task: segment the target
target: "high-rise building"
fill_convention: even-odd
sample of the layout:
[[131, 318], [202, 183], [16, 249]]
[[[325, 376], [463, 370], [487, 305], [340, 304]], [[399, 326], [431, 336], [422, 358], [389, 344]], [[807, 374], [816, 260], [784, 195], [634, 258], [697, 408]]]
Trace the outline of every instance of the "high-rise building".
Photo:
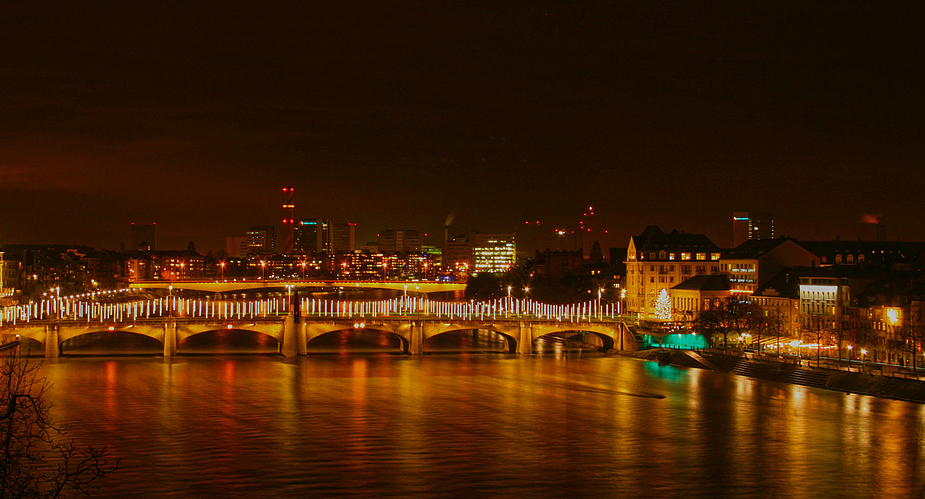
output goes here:
[[379, 251], [386, 253], [392, 253], [415, 252], [421, 251], [423, 240], [419, 231], [413, 230], [386, 230], [379, 233]]
[[246, 235], [248, 242], [249, 251], [251, 254], [268, 253], [275, 253], [275, 230], [273, 226], [257, 226], [248, 229]]
[[774, 239], [774, 223], [772, 215], [767, 213], [749, 212], [733, 212], [733, 248], [749, 240]]
[[497, 273], [505, 272], [513, 267], [516, 262], [516, 233], [504, 234], [483, 234], [475, 232], [470, 232], [469, 239], [472, 255], [472, 273], [488, 272]]
[[302, 219], [296, 226], [294, 247], [297, 253], [309, 254], [332, 253], [333, 243], [332, 222], [327, 219]]
[[131, 224], [131, 250], [157, 250], [156, 237], [156, 223], [146, 224], [140, 224], [133, 222]]
[[446, 237], [442, 251], [442, 267], [444, 273], [451, 274], [457, 278], [463, 278], [467, 276], [471, 267], [472, 253], [472, 248], [468, 239], [465, 235], [461, 235], [454, 238]]
[[226, 246], [225, 250], [228, 256], [232, 258], [244, 258], [250, 253], [250, 239], [246, 236], [228, 236], [226, 239]]
[[334, 252], [353, 252], [356, 246], [355, 239], [355, 233], [356, 223], [345, 223], [334, 223], [332, 230], [332, 248]]

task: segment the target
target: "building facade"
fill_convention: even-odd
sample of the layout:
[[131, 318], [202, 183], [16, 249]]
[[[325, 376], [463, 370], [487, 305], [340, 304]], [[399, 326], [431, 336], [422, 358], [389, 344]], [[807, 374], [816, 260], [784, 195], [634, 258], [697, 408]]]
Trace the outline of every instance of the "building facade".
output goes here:
[[730, 295], [730, 284], [727, 276], [720, 274], [702, 274], [690, 278], [671, 288], [669, 292], [672, 308], [672, 319], [679, 321], [691, 321], [697, 318], [702, 311], [720, 308]]
[[749, 294], [753, 293], [784, 269], [790, 267], [814, 267], [819, 265], [819, 258], [793, 240], [782, 239], [756, 239], [747, 241], [727, 253], [721, 258], [720, 265], [721, 272], [728, 274], [732, 293]]
[[248, 241], [249, 254], [275, 253], [275, 230], [273, 226], [258, 226], [249, 228], [246, 233]]
[[355, 231], [357, 223], [349, 222], [339, 222], [332, 225], [331, 247], [332, 251], [337, 252], [349, 253], [354, 251], [356, 247]]
[[232, 258], [243, 258], [249, 255], [250, 249], [250, 239], [246, 236], [228, 236], [226, 239], [225, 251], [227, 255]]
[[385, 230], [379, 233], [378, 242], [379, 251], [386, 253], [418, 252], [422, 250], [423, 243], [423, 239], [420, 232], [416, 230], [400, 230]]
[[748, 240], [774, 239], [774, 223], [772, 215], [767, 213], [747, 212], [733, 212], [733, 247], [737, 247]]
[[675, 230], [665, 233], [656, 226], [649, 226], [638, 236], [631, 237], [627, 250], [625, 288], [626, 286], [626, 311], [636, 313], [643, 317], [654, 317], [656, 299], [662, 289], [667, 290], [695, 276], [719, 273], [720, 249], [708, 238], [702, 234], [689, 234]]
[[469, 232], [469, 241], [471, 247], [472, 259], [470, 269], [473, 274], [485, 272], [502, 273], [512, 269], [516, 263], [516, 237], [515, 233], [505, 234], [484, 234], [476, 232]]

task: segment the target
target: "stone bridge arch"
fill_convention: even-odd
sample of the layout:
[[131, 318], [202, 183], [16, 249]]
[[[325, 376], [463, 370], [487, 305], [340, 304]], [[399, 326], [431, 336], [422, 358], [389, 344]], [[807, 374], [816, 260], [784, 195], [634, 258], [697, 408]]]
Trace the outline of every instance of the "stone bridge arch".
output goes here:
[[320, 336], [331, 333], [344, 330], [353, 330], [355, 324], [361, 322], [364, 324], [363, 329], [369, 331], [378, 331], [398, 337], [401, 345], [401, 351], [407, 353], [411, 347], [412, 335], [412, 327], [410, 323], [384, 322], [366, 318], [368, 319], [362, 319], [336, 320], [321, 322], [304, 322], [302, 326], [304, 341], [304, 349], [307, 350], [307, 345]]
[[215, 331], [220, 331], [235, 330], [261, 334], [274, 338], [278, 343], [282, 344], [284, 332], [282, 323], [253, 323], [249, 324], [231, 324], [230, 329], [227, 324], [202, 324], [178, 325], [176, 338], [178, 343], [194, 336]]
[[18, 325], [14, 326], [5, 324], [0, 332], [2, 332], [3, 340], [5, 340], [9, 337], [14, 337], [17, 335], [22, 339], [26, 339], [41, 343], [44, 347], [47, 342], [48, 333], [46, 325], [34, 325], [26, 323], [25, 325]]
[[474, 329], [478, 329], [491, 331], [501, 336], [508, 342], [508, 353], [515, 353], [520, 339], [520, 327], [503, 326], [495, 324], [471, 324], [449, 323], [424, 323], [422, 330], [422, 342], [439, 335], [459, 331], [469, 331]]
[[57, 339], [59, 346], [65, 342], [72, 339], [91, 334], [110, 332], [115, 332], [141, 335], [155, 339], [162, 343], [164, 339], [163, 327], [153, 327], [149, 325], [118, 325], [114, 326], [104, 325], [74, 326], [65, 326], [63, 325], [59, 327]]
[[591, 333], [602, 340], [603, 345], [601, 350], [609, 350], [619, 346], [621, 337], [624, 333], [624, 329], [621, 323], [611, 324], [583, 324], [553, 323], [551, 324], [531, 324], [530, 329], [531, 352], [532, 350], [532, 342], [541, 337], [557, 333], [578, 332]]

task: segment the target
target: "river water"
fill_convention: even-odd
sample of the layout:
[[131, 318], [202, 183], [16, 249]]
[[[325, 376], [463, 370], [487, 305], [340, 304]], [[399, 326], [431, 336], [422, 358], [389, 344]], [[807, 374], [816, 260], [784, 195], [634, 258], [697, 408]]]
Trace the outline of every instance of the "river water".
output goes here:
[[56, 419], [70, 425], [70, 436], [82, 444], [107, 445], [122, 461], [121, 470], [106, 479], [95, 497], [185, 498], [190, 497], [759, 497], [923, 497], [923, 405], [755, 380], [722, 373], [665, 366], [630, 358], [551, 349], [547, 354], [524, 356], [495, 353], [434, 354], [414, 357], [390, 354], [315, 355], [286, 361], [274, 355], [184, 355], [168, 360], [155, 356], [66, 357], [45, 362], [42, 371], [54, 385], [49, 394]]

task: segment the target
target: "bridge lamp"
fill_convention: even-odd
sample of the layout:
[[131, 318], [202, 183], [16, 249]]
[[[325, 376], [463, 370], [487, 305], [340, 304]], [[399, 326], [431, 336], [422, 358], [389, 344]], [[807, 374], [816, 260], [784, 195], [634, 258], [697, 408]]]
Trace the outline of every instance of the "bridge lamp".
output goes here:
[[227, 324], [226, 328], [229, 330], [233, 329], [233, 325], [231, 324]]
[[224, 281], [224, 271], [226, 264], [223, 260], [219, 265], [220, 265], [221, 273], [221, 280]]
[[108, 329], [109, 331], [113, 331], [115, 330], [114, 326], [109, 326]]

